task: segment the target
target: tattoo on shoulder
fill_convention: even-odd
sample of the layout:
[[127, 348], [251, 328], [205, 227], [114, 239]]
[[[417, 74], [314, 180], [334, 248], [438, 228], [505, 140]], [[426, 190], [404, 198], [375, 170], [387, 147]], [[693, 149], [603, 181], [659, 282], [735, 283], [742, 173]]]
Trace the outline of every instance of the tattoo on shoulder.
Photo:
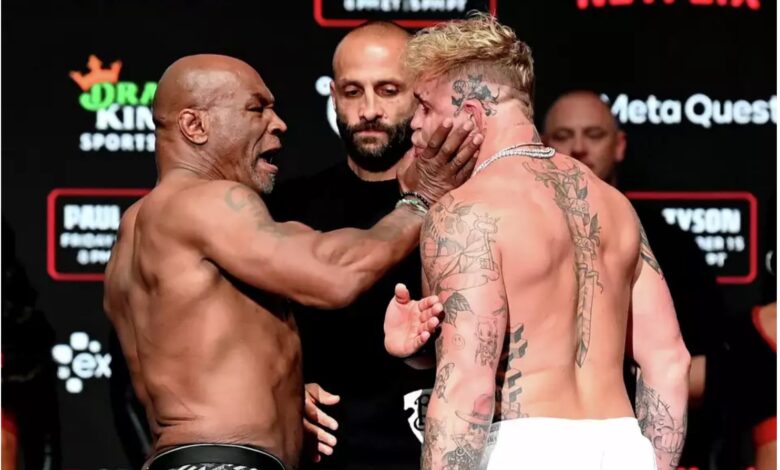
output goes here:
[[545, 187], [554, 189], [554, 200], [565, 216], [571, 239], [575, 249], [575, 272], [578, 291], [577, 296], [578, 300], [576, 313], [578, 342], [577, 347], [576, 360], [579, 367], [583, 366], [590, 345], [592, 309], [596, 286], [603, 290], [599, 280], [599, 273], [595, 266], [597, 251], [600, 241], [599, 233], [601, 229], [599, 222], [598, 214], [591, 215], [590, 205], [587, 199], [588, 193], [587, 177], [576, 163], [568, 168], [560, 168], [551, 160], [545, 160], [532, 165], [528, 161], [523, 164], [526, 169], [536, 176], [536, 181], [542, 182]]
[[232, 210], [240, 214], [246, 214], [251, 217], [257, 229], [278, 237], [282, 235], [277, 225], [270, 217], [261, 198], [257, 193], [246, 187], [241, 185], [234, 185], [225, 192], [224, 199], [227, 206]]
[[441, 201], [429, 213], [421, 234], [421, 250], [422, 260], [431, 293], [439, 296], [443, 301], [445, 316], [443, 322], [455, 326], [460, 314], [476, 315], [463, 292], [497, 281], [500, 275], [499, 266], [494, 257], [495, 237], [498, 231], [498, 219], [486, 213], [480, 214], [474, 204], [456, 203], [450, 195]]
[[487, 84], [484, 84], [482, 75], [469, 75], [467, 80], [460, 79], [454, 81], [452, 88], [454, 93], [452, 97], [452, 103], [456, 108], [455, 115], [458, 115], [465, 101], [474, 99], [480, 103], [487, 116], [493, 116], [497, 112], [493, 106], [498, 104], [498, 100], [500, 93], [498, 90], [494, 96]]
[[651, 442], [657, 453], [662, 456], [664, 461], [668, 460], [670, 467], [676, 468], [682, 454], [687, 426], [687, 409], [683, 412], [682, 417], [675, 420], [670, 407], [660, 396], [656, 390], [646, 384], [641, 376], [637, 379], [636, 404], [636, 415], [641, 431]]

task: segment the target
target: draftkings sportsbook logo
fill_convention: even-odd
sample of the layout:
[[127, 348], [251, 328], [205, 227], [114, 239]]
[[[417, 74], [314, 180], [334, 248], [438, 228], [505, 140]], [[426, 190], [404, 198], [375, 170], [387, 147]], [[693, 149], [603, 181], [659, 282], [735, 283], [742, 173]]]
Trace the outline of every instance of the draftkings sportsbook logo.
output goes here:
[[153, 152], [155, 143], [154, 126], [152, 118], [151, 105], [157, 86], [156, 82], [139, 83], [119, 80], [119, 76], [122, 66], [122, 61], [113, 61], [108, 68], [103, 68], [103, 63], [96, 55], [90, 55], [87, 65], [89, 72], [71, 71], [69, 75], [82, 91], [78, 101], [83, 109], [95, 114], [95, 132], [82, 132], [79, 142], [80, 149], [85, 152], [98, 151], [121, 152]]
[[495, 15], [497, 7], [497, 0], [313, 0], [315, 19], [321, 26], [351, 28], [359, 25], [368, 20], [379, 20], [392, 21], [404, 27], [413, 28], [419, 28], [428, 26], [451, 19], [462, 18], [471, 10], [485, 11]]
[[65, 382], [65, 388], [69, 393], [76, 394], [82, 392], [84, 385], [82, 381], [92, 379], [111, 378], [111, 354], [102, 352], [102, 345], [98, 341], [90, 339], [86, 332], [75, 332], [70, 335], [69, 343], [55, 345], [52, 350], [52, 357], [58, 365], [57, 374], [58, 378]]

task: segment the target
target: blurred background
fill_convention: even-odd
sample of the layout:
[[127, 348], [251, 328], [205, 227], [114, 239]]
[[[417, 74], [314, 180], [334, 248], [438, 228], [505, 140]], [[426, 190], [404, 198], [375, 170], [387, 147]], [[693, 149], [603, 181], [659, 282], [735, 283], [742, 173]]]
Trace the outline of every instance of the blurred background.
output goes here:
[[134, 401], [122, 359], [102, 308], [102, 276], [122, 211], [156, 183], [150, 105], [158, 78], [169, 64], [183, 55], [203, 52], [229, 54], [256, 67], [277, 99], [277, 111], [289, 126], [279, 164], [282, 181], [313, 174], [345, 158], [329, 97], [330, 63], [335, 44], [353, 27], [368, 19], [393, 20], [412, 30], [439, 20], [463, 17], [471, 8], [493, 12], [533, 49], [537, 78], [535, 104], [537, 123], [541, 128], [547, 108], [563, 93], [576, 89], [593, 90], [605, 100], [626, 136], [627, 145], [616, 183], [656, 225], [647, 232], [672, 287], [685, 339], [694, 356], [705, 358], [691, 406], [689, 437], [681, 466], [692, 469], [745, 469], [754, 466], [758, 447], [774, 441], [776, 394], [775, 332], [763, 330], [755, 308], [775, 301], [774, 252], [776, 244], [776, 128], [777, 8], [774, 0], [328, 0], [10, 1], [2, 2], [2, 255], [3, 275], [2, 364], [3, 464], [22, 469], [120, 470], [138, 467], [150, 445], [143, 412]]

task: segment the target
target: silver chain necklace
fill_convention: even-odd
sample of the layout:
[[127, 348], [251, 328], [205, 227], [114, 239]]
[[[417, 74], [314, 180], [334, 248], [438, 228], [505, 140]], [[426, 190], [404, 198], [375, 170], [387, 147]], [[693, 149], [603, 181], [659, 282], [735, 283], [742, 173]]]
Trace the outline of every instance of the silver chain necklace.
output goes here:
[[511, 156], [522, 156], [540, 159], [548, 159], [555, 155], [555, 149], [536, 143], [521, 143], [502, 149], [486, 160], [481, 163], [475, 170], [471, 176], [474, 176], [496, 161]]

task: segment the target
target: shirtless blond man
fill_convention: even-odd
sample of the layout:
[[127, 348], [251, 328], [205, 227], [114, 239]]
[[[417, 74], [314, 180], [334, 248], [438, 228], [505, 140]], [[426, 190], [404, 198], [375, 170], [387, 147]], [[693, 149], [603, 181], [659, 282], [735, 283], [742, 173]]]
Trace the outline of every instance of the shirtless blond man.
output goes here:
[[[167, 69], [160, 81], [155, 99], [156, 156], [159, 178], [154, 189], [126, 212], [106, 273], [104, 307], [116, 329], [129, 366], [136, 394], [145, 406], [154, 439], [154, 454], [144, 467], [165, 470], [175, 468], [296, 468], [301, 451], [303, 428], [303, 393], [300, 342], [287, 299], [324, 309], [346, 305], [416, 247], [427, 200], [434, 201], [467, 178], [474, 166], [472, 157], [481, 138], [469, 128], [443, 127], [432, 139], [426, 155], [411, 162], [398, 176], [402, 189], [420, 194], [403, 196], [396, 209], [368, 230], [345, 229], [322, 234], [298, 223], [274, 223], [258, 193], [271, 191], [276, 167], [271, 163], [287, 125], [275, 114], [274, 99], [257, 72], [246, 63], [226, 56], [202, 55], [182, 58]], [[388, 316], [418, 321], [411, 330], [398, 329], [397, 353], [409, 353], [422, 342], [436, 322], [435, 298], [418, 303], [403, 299], [391, 302]]]
[[[427, 414], [422, 469], [643, 469], [674, 468], [684, 441], [689, 354], [682, 340], [668, 289], [629, 201], [578, 161], [544, 146], [532, 122], [534, 75], [530, 51], [509, 28], [484, 15], [462, 21], [446, 23], [420, 31], [408, 44], [406, 62], [417, 75], [416, 94], [421, 102], [412, 122], [414, 144], [420, 146], [442, 120], [456, 116], [469, 118], [485, 138], [472, 179], [446, 196], [431, 209], [421, 233], [423, 284], [443, 302], [446, 314], [436, 343], [437, 379]], [[633, 356], [641, 367], [636, 418], [627, 395], [622, 373], [624, 352]]]

